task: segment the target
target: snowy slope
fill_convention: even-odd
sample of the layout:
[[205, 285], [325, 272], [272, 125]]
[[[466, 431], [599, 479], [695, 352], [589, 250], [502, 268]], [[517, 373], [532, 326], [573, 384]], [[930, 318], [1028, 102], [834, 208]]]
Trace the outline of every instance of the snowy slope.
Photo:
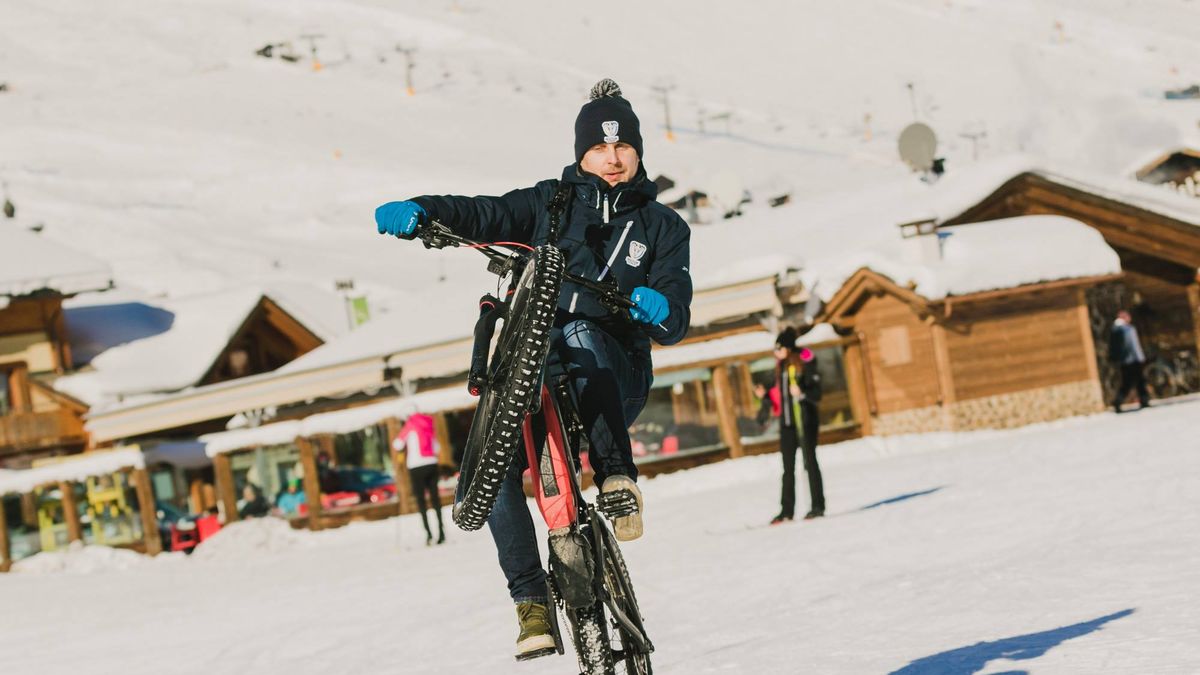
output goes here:
[[[865, 439], [820, 449], [830, 510], [824, 521], [764, 527], [777, 508], [779, 465], [775, 455], [732, 461], [646, 481], [647, 535], [623, 547], [655, 645], [655, 673], [689, 675], [712, 673], [967, 675], [971, 673], [1089, 674], [1191, 674], [1199, 671], [1200, 526], [1195, 477], [1200, 470], [1200, 446], [1193, 432], [1200, 400], [1124, 415], [1105, 414], [1012, 431]], [[530, 675], [574, 672], [569, 655], [516, 665], [509, 656], [516, 623], [488, 534], [450, 531], [448, 545], [427, 549], [415, 515], [313, 534], [291, 532], [281, 523], [262, 521], [231, 527], [190, 557], [169, 556], [136, 564], [95, 554], [33, 559], [0, 578], [0, 597], [22, 611], [0, 613], [0, 661], [6, 672], [158, 673], [201, 674], [313, 675], [356, 672], [427, 674], [482, 672]]]
[[[489, 283], [476, 256], [463, 252], [434, 254], [375, 235], [370, 212], [379, 202], [426, 192], [497, 193], [555, 174], [570, 161], [571, 121], [589, 85], [603, 75], [619, 80], [644, 120], [647, 167], [687, 186], [707, 190], [722, 172], [738, 175], [759, 201], [783, 192], [816, 197], [913, 181], [895, 157], [895, 136], [915, 116], [905, 83], [915, 85], [916, 114], [940, 132], [951, 173], [974, 162], [968, 135], [987, 131], [978, 151], [982, 159], [1019, 151], [1117, 176], [1147, 152], [1196, 135], [1197, 102], [1163, 102], [1160, 90], [1200, 81], [1199, 6], [1191, 1], [1050, 0], [991, 3], [978, 0], [879, 0], [869, 3], [756, 3], [753, 10], [726, 3], [616, 1], [599, 8], [518, 0], [504, 3], [355, 0], [169, 0], [150, 10], [136, 0], [12, 0], [0, 8], [0, 74], [11, 90], [0, 95], [0, 177], [7, 181], [22, 224], [45, 223], [45, 237], [71, 243], [111, 263], [119, 284], [172, 295], [217, 291], [232, 285], [310, 284], [329, 291], [335, 279], [353, 278], [380, 311], [440, 285], [464, 304]], [[262, 44], [290, 40], [306, 55], [301, 35], [319, 32], [322, 69], [253, 56]], [[671, 108], [677, 141], [665, 141], [662, 111], [650, 87], [673, 83]], [[396, 44], [417, 48], [416, 96], [404, 94], [404, 65]], [[739, 247], [722, 252], [739, 259], [760, 252], [749, 219]], [[698, 133], [700, 116], [732, 112], [731, 125], [709, 120], [707, 136]]]

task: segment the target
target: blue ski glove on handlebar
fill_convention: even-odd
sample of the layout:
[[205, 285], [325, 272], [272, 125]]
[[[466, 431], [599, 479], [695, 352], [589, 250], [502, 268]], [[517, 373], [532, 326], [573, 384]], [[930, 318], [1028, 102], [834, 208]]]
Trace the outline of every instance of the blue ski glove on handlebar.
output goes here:
[[637, 305], [629, 310], [632, 317], [635, 321], [652, 325], [662, 323], [668, 316], [670, 311], [668, 301], [662, 294], [655, 290], [647, 287], [636, 287], [629, 298]]
[[413, 239], [418, 226], [428, 222], [428, 216], [425, 210], [415, 202], [409, 201], [401, 201], [397, 202], [390, 202], [378, 207], [375, 212], [375, 218], [379, 234], [388, 234], [405, 239]]

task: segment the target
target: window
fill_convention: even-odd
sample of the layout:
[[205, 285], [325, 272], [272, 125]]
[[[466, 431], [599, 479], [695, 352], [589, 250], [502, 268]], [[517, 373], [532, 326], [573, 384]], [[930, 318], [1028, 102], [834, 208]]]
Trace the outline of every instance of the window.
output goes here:
[[[759, 384], [768, 389], [775, 385], [775, 360], [769, 357], [746, 363], [737, 363], [729, 365], [738, 429], [744, 445], [778, 439], [778, 420], [769, 416], [764, 424], [759, 424], [757, 417], [762, 401], [755, 393], [755, 389]], [[855, 423], [843, 362], [842, 349], [836, 346], [815, 349], [817, 367], [821, 380], [822, 397], [818, 406], [821, 428], [826, 429], [839, 428]]]
[[670, 455], [682, 451], [696, 451], [720, 447], [719, 423], [711, 371], [706, 368], [670, 372], [656, 376], [644, 409], [630, 430], [635, 461], [642, 458]]
[[893, 326], [881, 330], [879, 339], [880, 357], [883, 365], [887, 367], [907, 365], [912, 362], [912, 352], [908, 328], [904, 326]]

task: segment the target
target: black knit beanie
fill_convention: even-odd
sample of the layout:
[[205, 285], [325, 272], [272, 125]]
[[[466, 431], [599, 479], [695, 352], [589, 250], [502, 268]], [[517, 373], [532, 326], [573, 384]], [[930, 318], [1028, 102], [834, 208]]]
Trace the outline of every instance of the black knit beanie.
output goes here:
[[575, 122], [575, 156], [577, 163], [589, 149], [597, 144], [623, 142], [633, 146], [640, 160], [644, 157], [639, 121], [629, 102], [622, 97], [620, 88], [613, 80], [606, 78], [597, 83], [591, 90], [589, 102], [582, 106]]
[[789, 350], [795, 350], [796, 345], [795, 344], [798, 337], [796, 330], [790, 326], [783, 329], [778, 335], [776, 341], [776, 345], [787, 348]]

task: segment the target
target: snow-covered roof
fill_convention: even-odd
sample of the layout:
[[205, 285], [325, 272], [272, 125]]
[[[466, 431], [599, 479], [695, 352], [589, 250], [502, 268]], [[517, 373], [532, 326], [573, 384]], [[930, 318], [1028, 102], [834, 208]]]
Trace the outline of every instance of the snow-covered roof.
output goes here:
[[40, 466], [26, 470], [0, 472], [0, 495], [15, 493], [27, 493], [40, 486], [61, 481], [81, 481], [89, 477], [110, 474], [125, 468], [145, 468], [144, 458], [140, 450], [133, 447], [108, 451], [94, 451], [68, 457], [54, 463]]
[[49, 290], [65, 295], [108, 289], [112, 284], [112, 271], [106, 263], [37, 234], [22, 230], [8, 223], [0, 223], [0, 296], [17, 297], [31, 294], [38, 291]]
[[[1025, 216], [947, 228], [938, 234], [902, 240], [898, 227], [893, 240], [880, 242], [868, 249], [853, 252], [820, 267], [821, 290], [833, 289], [860, 268], [869, 268], [931, 300], [990, 290], [1011, 288], [1033, 283], [1116, 274], [1121, 272], [1120, 259], [1097, 230], [1073, 219], [1059, 216]], [[936, 252], [939, 247], [934, 236], [940, 237], [941, 256]]]
[[95, 299], [68, 302], [65, 311], [68, 332], [74, 350], [78, 349], [82, 359], [90, 359], [90, 370], [56, 379], [55, 387], [98, 408], [133, 397], [180, 390], [198, 384], [263, 297], [261, 289], [249, 288], [175, 299], [106, 302], [96, 304]]
[[771, 351], [774, 344], [774, 337], [771, 333], [763, 331], [754, 331], [706, 341], [690, 343], [679, 346], [655, 349], [652, 355], [653, 362], [656, 369], [670, 368], [717, 359]]
[[343, 434], [363, 429], [392, 417], [402, 417], [414, 410], [429, 414], [472, 407], [479, 400], [467, 392], [463, 386], [421, 392], [413, 395], [394, 398], [364, 406], [314, 415], [298, 421], [285, 421], [247, 429], [238, 429], [205, 435], [200, 440], [206, 444], [206, 453], [211, 456], [249, 447], [287, 443], [299, 436], [305, 437], [320, 434]]

